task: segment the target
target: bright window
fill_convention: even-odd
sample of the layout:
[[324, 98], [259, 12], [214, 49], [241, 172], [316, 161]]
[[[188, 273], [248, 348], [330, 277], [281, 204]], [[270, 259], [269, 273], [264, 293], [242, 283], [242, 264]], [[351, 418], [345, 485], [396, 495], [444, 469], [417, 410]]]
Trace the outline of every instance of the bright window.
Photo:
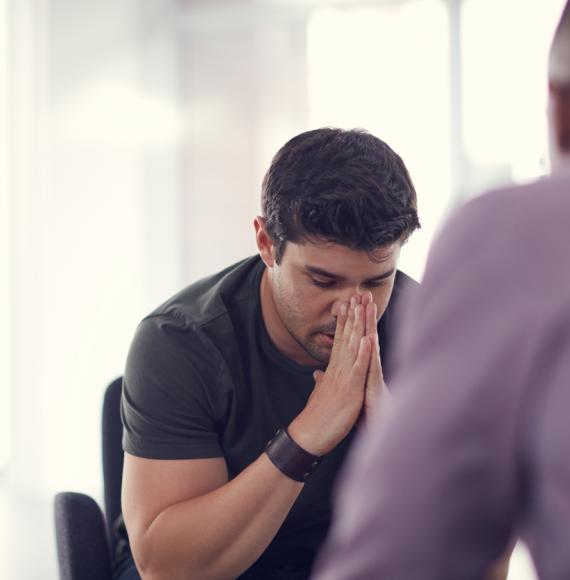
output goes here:
[[384, 140], [403, 157], [416, 187], [422, 229], [415, 233], [402, 254], [402, 268], [418, 280], [422, 273], [428, 246], [450, 202], [451, 191], [449, 154], [450, 137], [448, 53], [448, 16], [445, 4], [438, 0], [418, 0], [399, 4], [355, 5], [323, 8], [315, 12], [308, 22], [308, 93], [311, 127], [334, 125], [346, 128], [363, 127]]
[[547, 170], [547, 132], [545, 111], [547, 90], [547, 60], [550, 41], [563, 4], [562, 0], [544, 0], [540, 2], [521, 2], [517, 0], [464, 0], [461, 19], [462, 41], [462, 73], [464, 82], [463, 99], [464, 148], [468, 161], [476, 173], [489, 173], [491, 181], [522, 181], [540, 176]]

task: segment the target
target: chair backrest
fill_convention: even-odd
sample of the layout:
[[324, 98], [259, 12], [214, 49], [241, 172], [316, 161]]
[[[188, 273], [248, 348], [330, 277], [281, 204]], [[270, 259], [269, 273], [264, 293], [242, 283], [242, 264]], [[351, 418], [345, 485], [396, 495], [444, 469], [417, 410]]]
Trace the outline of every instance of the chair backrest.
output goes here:
[[112, 533], [113, 525], [121, 511], [121, 487], [123, 468], [122, 433], [122, 425], [120, 415], [120, 402], [122, 391], [122, 377], [118, 377], [107, 387], [104, 398], [102, 417], [102, 447], [105, 512], [108, 536], [110, 540], [112, 553], [114, 553], [117, 539]]
[[56, 494], [54, 506], [56, 541], [60, 575], [60, 580], [112, 580], [112, 575], [109, 548], [105, 532], [104, 519], [100, 508], [93, 498], [85, 494], [70, 492]]

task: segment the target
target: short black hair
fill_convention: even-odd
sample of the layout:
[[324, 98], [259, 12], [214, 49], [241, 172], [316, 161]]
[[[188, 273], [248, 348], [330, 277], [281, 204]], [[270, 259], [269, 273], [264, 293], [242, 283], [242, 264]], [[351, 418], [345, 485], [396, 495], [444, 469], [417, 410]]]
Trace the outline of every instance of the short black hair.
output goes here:
[[379, 248], [399, 241], [403, 244], [415, 229], [419, 228], [416, 192], [408, 172], [401, 158], [382, 140], [361, 129], [346, 130], [327, 127], [305, 132], [289, 140], [276, 154], [263, 181], [262, 190], [262, 211], [267, 231], [275, 246], [277, 264], [281, 260], [287, 241], [300, 243], [311, 240], [331, 242], [372, 253]]

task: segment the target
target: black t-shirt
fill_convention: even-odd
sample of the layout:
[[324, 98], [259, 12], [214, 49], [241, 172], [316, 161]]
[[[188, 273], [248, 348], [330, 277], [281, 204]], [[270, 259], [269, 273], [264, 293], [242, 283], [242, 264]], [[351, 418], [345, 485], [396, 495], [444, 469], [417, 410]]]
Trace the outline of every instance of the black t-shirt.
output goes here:
[[[245, 260], [215, 275], [189, 286], [157, 309], [140, 323], [128, 355], [123, 387], [121, 414], [123, 422], [123, 449], [132, 455], [156, 459], [187, 459], [224, 457], [228, 467], [229, 477], [233, 478], [262, 454], [267, 443], [279, 427], [288, 425], [303, 409], [314, 386], [313, 367], [301, 366], [282, 355], [271, 342], [262, 319], [260, 299], [260, 283], [265, 264], [256, 256]], [[352, 433], [327, 456], [307, 482], [276, 536], [259, 559], [241, 578], [303, 578], [308, 576], [313, 560], [327, 533], [331, 514], [331, 490], [352, 438]], [[385, 377], [389, 383], [388, 335], [395, 305], [407, 289], [416, 284], [404, 274], [398, 271], [389, 307], [378, 324]]]

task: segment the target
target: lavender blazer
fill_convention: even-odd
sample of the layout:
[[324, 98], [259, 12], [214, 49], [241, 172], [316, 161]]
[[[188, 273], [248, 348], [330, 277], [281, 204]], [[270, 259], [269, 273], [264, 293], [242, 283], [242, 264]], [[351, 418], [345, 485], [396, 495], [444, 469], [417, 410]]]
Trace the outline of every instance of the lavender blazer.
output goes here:
[[423, 283], [406, 310], [402, 340], [398, 349], [393, 406], [385, 413], [381, 412], [360, 439], [343, 472], [331, 533], [315, 569], [316, 580], [444, 580], [481, 579], [493, 561], [499, 558], [512, 536], [520, 536], [527, 542], [541, 580], [570, 579], [570, 174], [547, 178], [530, 185], [492, 192], [473, 200], [454, 215], [432, 248]]

